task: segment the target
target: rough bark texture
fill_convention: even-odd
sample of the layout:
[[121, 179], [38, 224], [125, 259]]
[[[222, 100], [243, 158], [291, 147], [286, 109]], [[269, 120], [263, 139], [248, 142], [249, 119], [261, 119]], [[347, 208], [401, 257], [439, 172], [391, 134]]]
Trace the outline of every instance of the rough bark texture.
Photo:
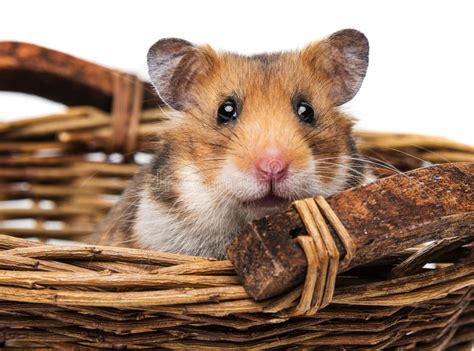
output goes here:
[[296, 242], [288, 235], [287, 230], [292, 224], [291, 219], [283, 213], [272, 217], [272, 221], [261, 219], [248, 224], [245, 233], [229, 247], [228, 254], [232, 261], [249, 294], [260, 299], [268, 297], [268, 291], [275, 295], [282, 292], [289, 286], [293, 286], [303, 279], [306, 269], [306, 260], [303, 252]]

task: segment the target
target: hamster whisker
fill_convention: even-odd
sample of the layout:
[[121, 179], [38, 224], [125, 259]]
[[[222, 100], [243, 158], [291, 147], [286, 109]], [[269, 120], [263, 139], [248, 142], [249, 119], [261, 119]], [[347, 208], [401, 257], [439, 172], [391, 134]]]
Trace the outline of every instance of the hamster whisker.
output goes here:
[[196, 171], [186, 175], [185, 176], [181, 178], [181, 180], [185, 180], [188, 177], [199, 174], [209, 171], [222, 169], [220, 168], [222, 167], [208, 167], [210, 168], [200, 169], [196, 170]]
[[[304, 135], [306, 136], [301, 138], [296, 149], [303, 147], [308, 147], [307, 143], [313, 144], [312, 141], [314, 138], [314, 143], [316, 143], [319, 148], [319, 151], [333, 151], [334, 140], [340, 137], [343, 138], [345, 135], [345, 133], [341, 133], [331, 134], [331, 136], [327, 138], [317, 138], [318, 135], [324, 132], [324, 130], [320, 130], [314, 129]], [[320, 145], [325, 143], [328, 144], [327, 149], [321, 149]]]
[[[321, 162], [322, 165], [326, 165], [335, 166], [336, 169], [340, 167], [347, 169], [360, 175], [364, 177], [365, 177], [366, 174], [363, 172], [358, 170], [353, 167], [339, 163], [325, 162]], [[318, 165], [320, 164], [318, 161]]]
[[[196, 165], [195, 164], [195, 162], [191, 161], [190, 162], [183, 165], [181, 165], [175, 169], [170, 173], [165, 176], [170, 177], [175, 175], [180, 171], [190, 166]], [[224, 161], [227, 159], [223, 158], [204, 158], [203, 161], [208, 162], [214, 161], [216, 162], [220, 161]], [[186, 161], [188, 161], [187, 159]]]
[[427, 161], [426, 160], [421, 158], [417, 156], [401, 150], [399, 149], [387, 147], [386, 149], [389, 150], [397, 152], [403, 154], [405, 156], [407, 156], [420, 161], [424, 163], [431, 163]]
[[[448, 159], [438, 152], [426, 148], [418, 145], [413, 145], [416, 147], [426, 152], [434, 155], [438, 157], [447, 163], [453, 163], [452, 161]], [[424, 160], [424, 162], [431, 164], [432, 162]], [[401, 150], [395, 149], [392, 150], [396, 151], [400, 151]], [[409, 155], [412, 156], [414, 155]]]
[[352, 180], [357, 182], [357, 185], [361, 185], [365, 184], [363, 180], [359, 177], [355, 175], [350, 175], [343, 179], [340, 179], [328, 176], [322, 175], [318, 175], [319, 178], [324, 179], [331, 181], [335, 181], [335, 180], [341, 184], [339, 185], [344, 185], [348, 180]]
[[397, 168], [390, 164], [385, 162], [385, 163], [380, 160], [374, 161], [369, 160], [364, 158], [358, 158], [350, 157], [349, 159], [355, 160], [361, 162], [363, 162], [370, 165], [375, 165], [381, 168], [389, 170], [398, 174], [402, 176], [408, 180], [412, 182], [416, 182], [417, 183], [426, 189], [433, 193], [435, 193], [435, 192], [422, 182], [414, 179], [404, 172], [401, 171], [397, 169]]

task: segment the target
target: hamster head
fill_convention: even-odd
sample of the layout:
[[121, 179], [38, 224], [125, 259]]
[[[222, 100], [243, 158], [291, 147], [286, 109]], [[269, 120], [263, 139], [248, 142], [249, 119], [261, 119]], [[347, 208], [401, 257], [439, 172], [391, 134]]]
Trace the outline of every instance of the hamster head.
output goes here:
[[205, 194], [201, 199], [247, 213], [247, 218], [258, 217], [284, 209], [290, 201], [320, 194], [328, 195], [345, 188], [354, 174], [351, 170], [351, 156], [356, 152], [351, 134], [352, 119], [339, 110], [339, 106], [350, 100], [360, 88], [368, 66], [368, 41], [362, 33], [349, 29], [337, 32], [325, 39], [310, 44], [300, 51], [244, 56], [226, 52], [220, 53], [207, 46], [198, 46], [180, 39], [162, 39], [153, 45], [148, 54], [149, 73], [153, 84], [162, 100], [177, 112], [172, 114], [173, 126], [161, 135], [171, 155], [175, 190], [198, 196]]

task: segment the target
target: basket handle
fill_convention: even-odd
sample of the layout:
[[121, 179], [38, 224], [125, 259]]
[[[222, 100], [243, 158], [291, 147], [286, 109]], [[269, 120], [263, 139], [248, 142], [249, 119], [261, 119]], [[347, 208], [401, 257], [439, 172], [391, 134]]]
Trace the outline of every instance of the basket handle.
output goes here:
[[[314, 211], [302, 211], [298, 204], [284, 213], [265, 217], [249, 224], [230, 245], [227, 253], [247, 292], [256, 300], [267, 299], [297, 286], [306, 278], [305, 286], [312, 285], [312, 296], [317, 296], [327, 305], [334, 290], [334, 278], [323, 265], [334, 265], [329, 258], [338, 257], [340, 271], [365, 264], [429, 241], [435, 241], [454, 236], [461, 244], [466, 239], [473, 240], [474, 220], [474, 191], [471, 180], [474, 176], [474, 163], [450, 163], [419, 169], [403, 174], [397, 174], [364, 186], [353, 188], [330, 197], [323, 203], [319, 198], [315, 198], [324, 215], [311, 229], [308, 217], [318, 211], [313, 203]], [[331, 252], [327, 239], [320, 240], [311, 232], [318, 231], [324, 233], [319, 222], [326, 220], [338, 252]], [[317, 262], [311, 267], [310, 250], [301, 249], [291, 235], [297, 235], [301, 245], [301, 236], [306, 239], [317, 238], [307, 247], [314, 246], [313, 254]], [[324, 273], [322, 285], [313, 281]], [[319, 272], [318, 277], [306, 272]], [[339, 222], [339, 229], [335, 222], [331, 217]], [[309, 311], [314, 310], [309, 304]], [[341, 237], [343, 230], [347, 233]], [[321, 258], [328, 255], [328, 259]]]
[[[111, 111], [114, 92], [114, 79], [120, 72], [50, 49], [28, 43], [16, 42], [0, 42], [0, 91], [6, 91], [19, 92], [36, 95], [68, 106], [87, 105], [96, 107], [107, 112]], [[143, 85], [142, 108], [149, 108], [162, 103], [148, 83], [136, 79], [136, 83]]]

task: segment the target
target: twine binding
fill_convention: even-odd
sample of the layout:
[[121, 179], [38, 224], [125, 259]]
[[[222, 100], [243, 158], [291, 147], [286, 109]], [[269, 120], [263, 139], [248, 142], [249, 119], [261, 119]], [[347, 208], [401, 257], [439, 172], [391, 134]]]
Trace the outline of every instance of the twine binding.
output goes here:
[[[351, 237], [325, 199], [321, 196], [296, 201], [292, 204], [297, 210], [309, 235], [298, 236], [297, 241], [302, 247], [308, 261], [308, 267], [305, 282], [304, 282], [300, 300], [295, 309], [294, 314], [299, 315], [313, 315], [320, 309], [328, 305], [332, 300], [334, 292], [337, 272], [347, 266], [351, 260], [355, 249], [355, 245]], [[328, 220], [342, 244], [345, 250], [345, 254], [342, 260], [339, 259], [341, 255], [339, 251], [334, 238], [331, 233], [325, 218]]]
[[114, 92], [112, 106], [112, 133], [109, 142], [109, 152], [120, 152], [126, 156], [131, 155], [136, 150], [138, 131], [143, 95], [143, 85], [137, 76], [116, 71], [118, 72], [114, 76]]

